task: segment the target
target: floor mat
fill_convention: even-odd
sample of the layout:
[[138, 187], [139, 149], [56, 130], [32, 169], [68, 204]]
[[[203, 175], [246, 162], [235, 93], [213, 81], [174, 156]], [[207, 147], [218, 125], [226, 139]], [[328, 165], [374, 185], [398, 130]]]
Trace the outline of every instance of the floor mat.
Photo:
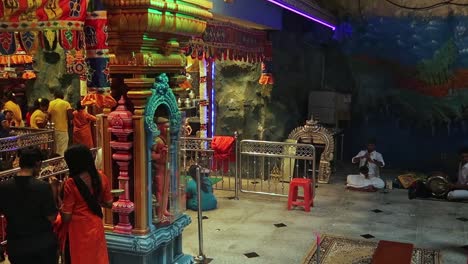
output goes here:
[[[328, 235], [324, 235], [320, 245], [319, 262], [317, 262], [317, 250], [316, 243], [312, 246], [301, 264], [370, 264], [372, 261], [372, 257], [375, 250], [377, 248], [378, 242], [347, 238]], [[439, 250], [426, 249], [420, 248], [413, 248], [412, 264], [441, 264], [441, 254]]]

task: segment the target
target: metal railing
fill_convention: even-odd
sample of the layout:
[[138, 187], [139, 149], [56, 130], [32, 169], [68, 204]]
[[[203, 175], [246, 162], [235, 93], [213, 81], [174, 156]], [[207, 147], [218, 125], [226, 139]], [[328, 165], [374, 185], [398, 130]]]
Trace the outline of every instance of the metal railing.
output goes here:
[[[180, 154], [182, 167], [181, 172], [185, 172], [186, 176], [190, 165], [197, 164], [204, 168], [211, 170], [210, 177], [215, 180], [217, 180], [217, 183], [213, 185], [213, 188], [219, 190], [236, 191], [237, 167], [236, 161], [229, 158], [221, 160], [215, 158], [215, 152], [212, 148], [212, 144], [213, 138], [182, 137], [180, 140]], [[237, 151], [237, 134], [234, 135], [235, 142], [232, 151], [232, 155], [236, 155]]]
[[54, 131], [45, 129], [17, 128], [11, 128], [11, 137], [0, 138], [0, 170], [6, 170], [14, 168], [14, 162], [17, 157], [17, 153], [20, 149], [31, 146], [37, 146], [43, 150], [44, 154], [48, 157], [54, 153]]
[[263, 194], [279, 196], [288, 196], [289, 183], [292, 178], [308, 178], [313, 180], [313, 188], [315, 188], [316, 179], [315, 160], [315, 149], [313, 145], [307, 144], [250, 140], [243, 140], [240, 142], [238, 159], [239, 169], [239, 188], [242, 192]]
[[[60, 180], [64, 180], [68, 174], [68, 168], [63, 156], [54, 158], [45, 160], [41, 163], [41, 170], [39, 174], [38, 179], [46, 179], [51, 177], [55, 177]], [[18, 167], [4, 171], [0, 171], [0, 181], [8, 180], [14, 176], [19, 172], [20, 168]], [[97, 152], [98, 148], [90, 149], [95, 159]]]

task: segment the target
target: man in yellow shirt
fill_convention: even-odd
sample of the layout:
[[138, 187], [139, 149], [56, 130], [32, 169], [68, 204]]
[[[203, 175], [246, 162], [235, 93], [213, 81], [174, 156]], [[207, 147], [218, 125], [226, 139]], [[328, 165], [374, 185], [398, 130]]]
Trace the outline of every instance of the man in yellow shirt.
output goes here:
[[73, 119], [73, 110], [69, 102], [64, 100], [64, 92], [58, 89], [54, 91], [54, 96], [56, 99], [52, 100], [49, 105], [48, 112], [50, 116], [50, 122], [54, 123], [55, 131], [55, 144], [56, 150], [55, 152], [62, 156], [68, 147], [69, 138], [68, 129], [69, 122]]
[[15, 98], [15, 94], [12, 92], [8, 92], [6, 95], [7, 102], [4, 105], [4, 110], [8, 110], [12, 112], [13, 114], [13, 124], [10, 124], [16, 127], [24, 127], [24, 123], [22, 119], [22, 114], [20, 106], [16, 103]]
[[45, 98], [40, 98], [38, 99], [39, 103], [39, 108], [34, 111], [30, 118], [30, 127], [35, 129], [44, 128], [46, 127], [48, 121], [48, 117], [47, 112], [49, 105], [49, 100]]

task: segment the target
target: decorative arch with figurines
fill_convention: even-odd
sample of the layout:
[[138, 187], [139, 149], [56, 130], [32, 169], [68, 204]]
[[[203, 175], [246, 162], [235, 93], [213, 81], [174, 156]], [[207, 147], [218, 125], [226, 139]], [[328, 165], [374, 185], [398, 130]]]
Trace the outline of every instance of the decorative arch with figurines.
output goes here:
[[[176, 98], [169, 85], [169, 77], [164, 73], [157, 76], [156, 81], [153, 85], [152, 90], [152, 94], [148, 101], [145, 111], [145, 125], [147, 133], [146, 139], [148, 154], [147, 152], [148, 162], [148, 172], [152, 171], [151, 166], [151, 153], [153, 145], [157, 140], [161, 133], [156, 124], [154, 118], [159, 107], [167, 107], [168, 117], [170, 125], [170, 129], [169, 133], [170, 137], [169, 151], [168, 158], [169, 156], [168, 165], [165, 169], [169, 176], [169, 188], [166, 192], [174, 194], [178, 192], [177, 187], [179, 184], [179, 174], [178, 157], [179, 153], [178, 149], [179, 143], [179, 134], [181, 126], [181, 114], [179, 110]], [[148, 214], [149, 222], [156, 222], [163, 223], [162, 219], [155, 218], [157, 210], [162, 210], [156, 208], [161, 205], [161, 201], [156, 200], [157, 195], [152, 193], [149, 196], [153, 202], [152, 208], [153, 214]], [[168, 202], [171, 204], [171, 209], [177, 214], [181, 212], [175, 199]], [[149, 186], [152, 186], [156, 176], [152, 173], [148, 173], [149, 177], [148, 178]]]
[[154, 115], [158, 107], [162, 105], [166, 106], [169, 112], [170, 118], [170, 124], [171, 134], [174, 134], [174, 138], [178, 138], [178, 134], [180, 129], [181, 123], [181, 115], [178, 107], [176, 98], [171, 89], [169, 85], [169, 80], [168, 76], [164, 72], [156, 77], [156, 81], [153, 85], [152, 91], [152, 95], [149, 99], [148, 103], [146, 107], [145, 116], [145, 121], [148, 132], [152, 134], [153, 138], [159, 136], [160, 132], [154, 122]]

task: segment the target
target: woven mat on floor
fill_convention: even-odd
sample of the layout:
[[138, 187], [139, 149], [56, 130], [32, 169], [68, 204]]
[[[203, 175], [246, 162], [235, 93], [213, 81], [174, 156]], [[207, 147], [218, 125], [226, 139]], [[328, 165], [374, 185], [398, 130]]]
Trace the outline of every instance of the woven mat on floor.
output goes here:
[[[323, 235], [320, 248], [319, 261], [317, 263], [316, 247], [316, 243], [312, 246], [301, 264], [371, 264], [373, 254], [377, 246], [378, 242], [332, 236], [328, 235]], [[413, 249], [412, 264], [441, 264], [441, 255], [439, 250], [435, 250], [418, 248]]]

